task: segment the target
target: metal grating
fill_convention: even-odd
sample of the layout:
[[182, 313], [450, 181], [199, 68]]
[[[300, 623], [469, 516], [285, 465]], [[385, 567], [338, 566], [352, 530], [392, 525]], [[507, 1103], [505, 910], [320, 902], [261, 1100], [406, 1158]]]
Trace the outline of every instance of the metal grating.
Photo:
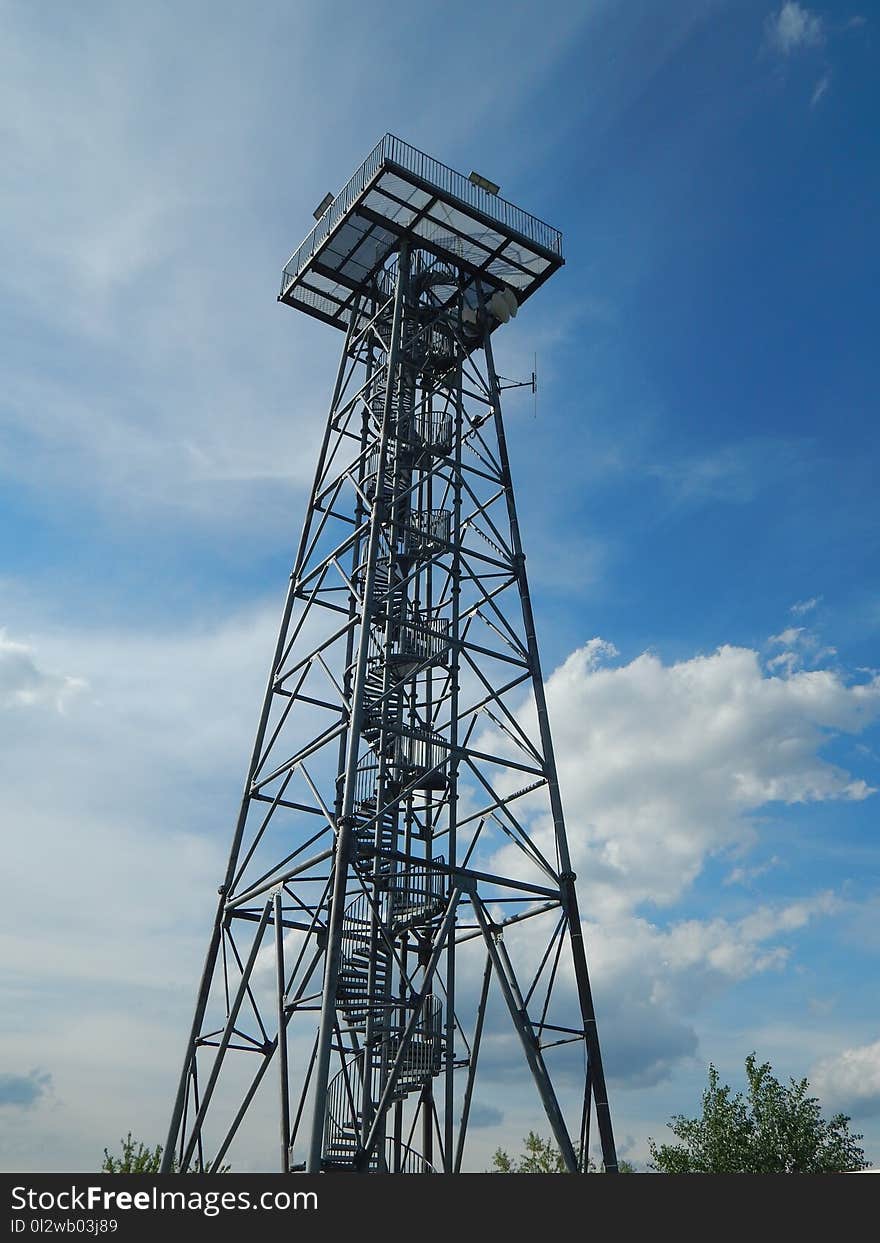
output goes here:
[[508, 286], [514, 290], [520, 304], [563, 263], [561, 233], [513, 204], [476, 186], [466, 177], [389, 133], [385, 135], [339, 194], [285, 266], [278, 299], [344, 330], [358, 296], [384, 297], [391, 292], [385, 267], [405, 235], [444, 261], [482, 281], [488, 290]]

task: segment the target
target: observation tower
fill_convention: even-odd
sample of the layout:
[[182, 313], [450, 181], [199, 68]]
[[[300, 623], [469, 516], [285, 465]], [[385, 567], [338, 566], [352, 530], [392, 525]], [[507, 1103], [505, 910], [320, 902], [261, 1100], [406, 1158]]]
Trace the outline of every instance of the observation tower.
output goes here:
[[493, 360], [492, 337], [563, 263], [560, 233], [499, 196], [498, 187], [475, 173], [466, 178], [390, 134], [382, 139], [340, 193], [321, 202], [315, 226], [284, 268], [278, 301], [339, 329], [342, 347], [314, 479], [292, 572], [204, 967], [165, 1150], [165, 1170], [215, 1170], [235, 1156], [235, 1143], [251, 1125], [271, 1126], [281, 1172], [456, 1173], [466, 1168], [469, 1121], [483, 1082], [530, 1083], [569, 1172], [585, 1172], [591, 1121], [596, 1123], [605, 1171], [618, 1172], [614, 1141], [501, 410], [501, 383]]

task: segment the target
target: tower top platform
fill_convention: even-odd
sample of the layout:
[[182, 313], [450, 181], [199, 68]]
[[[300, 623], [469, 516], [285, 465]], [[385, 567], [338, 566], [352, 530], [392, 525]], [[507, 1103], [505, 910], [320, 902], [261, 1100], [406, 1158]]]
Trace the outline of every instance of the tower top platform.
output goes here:
[[486, 294], [506, 287], [513, 290], [519, 305], [564, 263], [560, 232], [391, 134], [386, 134], [332, 202], [285, 266], [278, 300], [342, 329], [347, 329], [353, 304], [360, 295], [384, 292], [384, 266], [405, 238], [479, 280]]

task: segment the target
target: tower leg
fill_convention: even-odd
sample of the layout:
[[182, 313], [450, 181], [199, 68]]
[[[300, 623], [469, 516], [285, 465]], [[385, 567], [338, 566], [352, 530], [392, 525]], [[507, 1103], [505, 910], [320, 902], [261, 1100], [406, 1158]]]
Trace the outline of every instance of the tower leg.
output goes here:
[[453, 1171], [460, 1174], [463, 1157], [479, 1054], [486, 1008], [493, 967], [492, 955], [487, 953], [474, 1031], [471, 1046], [467, 1081], [464, 1097]]
[[[291, 574], [274, 654], [268, 677], [255, 739], [223, 883], [219, 889], [219, 901], [198, 990], [194, 1016], [179, 1081], [161, 1164], [161, 1173], [170, 1173], [173, 1165], [196, 1056], [196, 1044], [201, 1031], [207, 1007], [224, 929], [226, 896], [233, 884], [250, 804], [251, 786], [261, 758], [273, 696], [273, 684], [282, 658], [295, 598], [296, 580], [306, 551], [315, 497], [323, 471], [331, 436], [333, 415], [344, 383], [348, 346], [356, 317], [353, 313], [338, 369], [331, 404], [315, 474], [310, 502], [304, 521], [295, 563]], [[185, 1172], [185, 1166], [181, 1163], [180, 1172]]]
[[617, 1174], [618, 1168], [594, 1008], [574, 883], [576, 878], [572, 870], [540, 661], [536, 632], [510, 470], [509, 458], [501, 413], [500, 392], [488, 330], [483, 338], [494, 413], [500, 462], [505, 480], [512, 549], [516, 560], [524, 629], [528, 648], [537, 716], [548, 781], [548, 788], [559, 860], [563, 904], [566, 912], [577, 987], [583, 1023], [605, 1172]]
[[522, 998], [514, 980], [500, 954], [482, 902], [474, 895], [473, 906], [485, 940], [489, 956], [496, 971], [503, 996], [507, 1005], [513, 1024], [521, 1041], [526, 1059], [533, 1076], [553, 1133], [569, 1173], [577, 1173], [577, 1158], [555, 1093], [532, 1029], [524, 1020], [525, 1009]]
[[285, 978], [281, 890], [275, 892], [273, 902], [275, 933], [278, 1040], [279, 1064], [280, 1116], [281, 1146], [281, 1173], [289, 1173], [290, 1113], [285, 1000]]

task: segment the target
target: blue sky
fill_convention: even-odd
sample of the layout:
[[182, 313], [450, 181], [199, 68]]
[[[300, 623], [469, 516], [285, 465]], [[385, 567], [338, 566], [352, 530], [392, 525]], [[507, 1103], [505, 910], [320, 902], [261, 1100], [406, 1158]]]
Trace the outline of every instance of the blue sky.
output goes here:
[[[878, 102], [877, 15], [870, 5], [714, 1], [531, 3], [334, 5], [300, 4], [0, 5], [4, 260], [0, 270], [4, 390], [0, 405], [0, 806], [13, 878], [0, 932], [6, 1005], [0, 1035], [0, 1164], [9, 1169], [90, 1169], [127, 1129], [162, 1138], [207, 930], [339, 345], [336, 333], [275, 303], [280, 273], [326, 190], [337, 190], [387, 129], [467, 174], [473, 167], [501, 184], [503, 195], [563, 230], [567, 265], [496, 339], [500, 371], [525, 377], [538, 353], [539, 399], [512, 392], [505, 413], [583, 903], [619, 1145], [640, 1166], [671, 1113], [696, 1111], [709, 1060], [736, 1084], [752, 1048], [783, 1077], [808, 1075], [826, 1107], [848, 1111], [880, 1164], [880, 868], [875, 787], [880, 787], [880, 601], [876, 499]], [[541, 1119], [524, 1099], [505, 1106], [510, 1144]], [[499, 1109], [488, 1083], [481, 1109]]]

